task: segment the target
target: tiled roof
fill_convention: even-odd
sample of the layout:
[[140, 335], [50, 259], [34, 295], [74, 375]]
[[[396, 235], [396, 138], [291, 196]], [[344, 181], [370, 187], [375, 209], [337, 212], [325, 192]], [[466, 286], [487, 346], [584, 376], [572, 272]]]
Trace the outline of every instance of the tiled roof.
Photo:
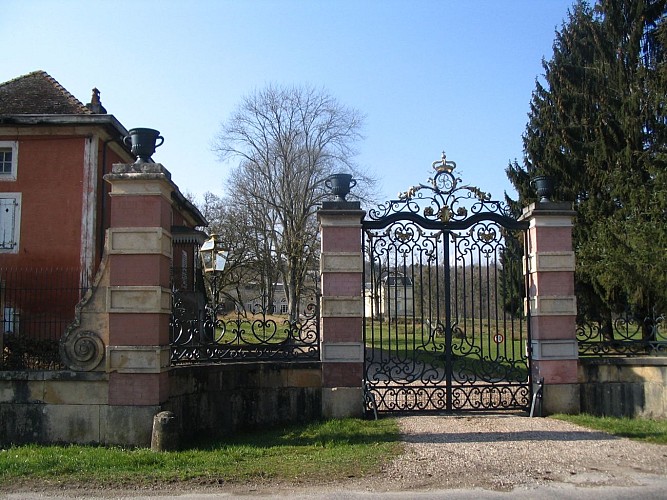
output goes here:
[[93, 113], [54, 79], [44, 71], [36, 71], [0, 84], [0, 115], [17, 115], [28, 114], [51, 115], [89, 115]]

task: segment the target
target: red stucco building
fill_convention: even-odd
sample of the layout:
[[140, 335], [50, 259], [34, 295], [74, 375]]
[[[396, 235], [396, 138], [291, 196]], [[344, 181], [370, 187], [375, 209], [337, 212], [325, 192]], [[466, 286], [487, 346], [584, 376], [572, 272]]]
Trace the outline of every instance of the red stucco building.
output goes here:
[[[112, 171], [112, 165], [134, 163], [135, 158], [123, 141], [129, 131], [101, 105], [99, 90], [93, 89], [91, 102], [84, 105], [44, 71], [36, 71], [0, 84], [0, 319], [4, 335], [21, 332], [22, 336], [57, 341], [70, 320], [79, 298], [92, 284], [102, 258], [106, 232], [112, 220], [109, 186], [103, 178]], [[185, 212], [192, 215], [189, 221], [175, 220], [171, 224], [191, 227], [205, 223], [197, 210], [190, 205]], [[189, 204], [185, 199], [174, 202]], [[178, 250], [179, 263], [183, 251]]]
[[45, 72], [37, 71], [0, 85], [0, 207], [0, 267], [79, 269], [82, 288], [89, 285], [100, 260], [104, 234], [109, 221], [108, 194], [103, 178], [114, 163], [132, 163], [135, 159], [122, 141], [128, 132], [113, 115], [107, 114], [100, 102], [98, 90], [94, 90], [90, 105], [84, 105]]

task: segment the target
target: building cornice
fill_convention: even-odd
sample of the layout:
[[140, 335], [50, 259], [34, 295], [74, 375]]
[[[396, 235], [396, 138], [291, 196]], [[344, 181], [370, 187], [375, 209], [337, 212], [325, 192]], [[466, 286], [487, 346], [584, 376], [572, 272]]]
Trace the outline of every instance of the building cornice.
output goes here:
[[55, 125], [87, 125], [113, 127], [123, 137], [129, 134], [128, 130], [111, 114], [89, 115], [74, 115], [70, 114], [66, 115], [22, 114], [20, 115], [0, 115], [0, 126], [6, 125], [15, 126]]

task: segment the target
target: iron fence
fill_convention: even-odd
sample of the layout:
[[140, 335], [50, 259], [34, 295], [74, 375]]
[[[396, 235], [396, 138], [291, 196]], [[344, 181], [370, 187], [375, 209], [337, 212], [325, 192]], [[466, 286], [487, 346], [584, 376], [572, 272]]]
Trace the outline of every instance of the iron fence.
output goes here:
[[224, 304], [206, 305], [199, 315], [193, 315], [177, 292], [174, 296], [174, 302], [170, 325], [171, 361], [173, 365], [204, 363], [217, 363], [241, 361], [284, 361], [319, 360], [319, 301], [317, 297], [306, 305], [295, 320], [290, 320], [286, 315], [275, 314], [272, 306], [267, 306], [264, 300], [255, 300], [252, 307], [237, 307], [230, 311], [225, 310]]
[[59, 341], [68, 326], [74, 319], [75, 308], [84, 291], [80, 286], [79, 269], [0, 268], [0, 324], [2, 329], [0, 336], [0, 370], [54, 370], [66, 368], [59, 357]]
[[665, 331], [665, 314], [659, 314], [654, 310], [647, 314], [642, 314], [629, 308], [624, 313], [609, 317], [605, 320], [589, 321], [579, 321], [577, 327], [577, 337], [580, 357], [611, 356], [667, 355], [667, 331]]

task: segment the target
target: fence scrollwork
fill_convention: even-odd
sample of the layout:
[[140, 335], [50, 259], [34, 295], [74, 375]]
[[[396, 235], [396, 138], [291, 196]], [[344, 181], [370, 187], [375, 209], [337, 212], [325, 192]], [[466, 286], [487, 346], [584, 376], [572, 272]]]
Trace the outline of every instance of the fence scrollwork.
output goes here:
[[579, 356], [584, 357], [607, 356], [667, 355], [667, 333], [664, 328], [665, 322], [665, 315], [652, 310], [649, 314], [641, 314], [629, 308], [624, 312], [606, 320], [589, 321], [579, 320], [577, 326], [577, 337], [579, 348]]
[[319, 360], [319, 296], [315, 296], [311, 302], [303, 304], [302, 310], [297, 319], [291, 320], [286, 316], [273, 313], [273, 306], [269, 306], [263, 298], [253, 301], [249, 307], [236, 307], [227, 311], [223, 304], [207, 305], [197, 318], [187, 311], [182, 300], [175, 294], [170, 325], [171, 361], [174, 365], [183, 364], [212, 363], [242, 361], [280, 361]]

